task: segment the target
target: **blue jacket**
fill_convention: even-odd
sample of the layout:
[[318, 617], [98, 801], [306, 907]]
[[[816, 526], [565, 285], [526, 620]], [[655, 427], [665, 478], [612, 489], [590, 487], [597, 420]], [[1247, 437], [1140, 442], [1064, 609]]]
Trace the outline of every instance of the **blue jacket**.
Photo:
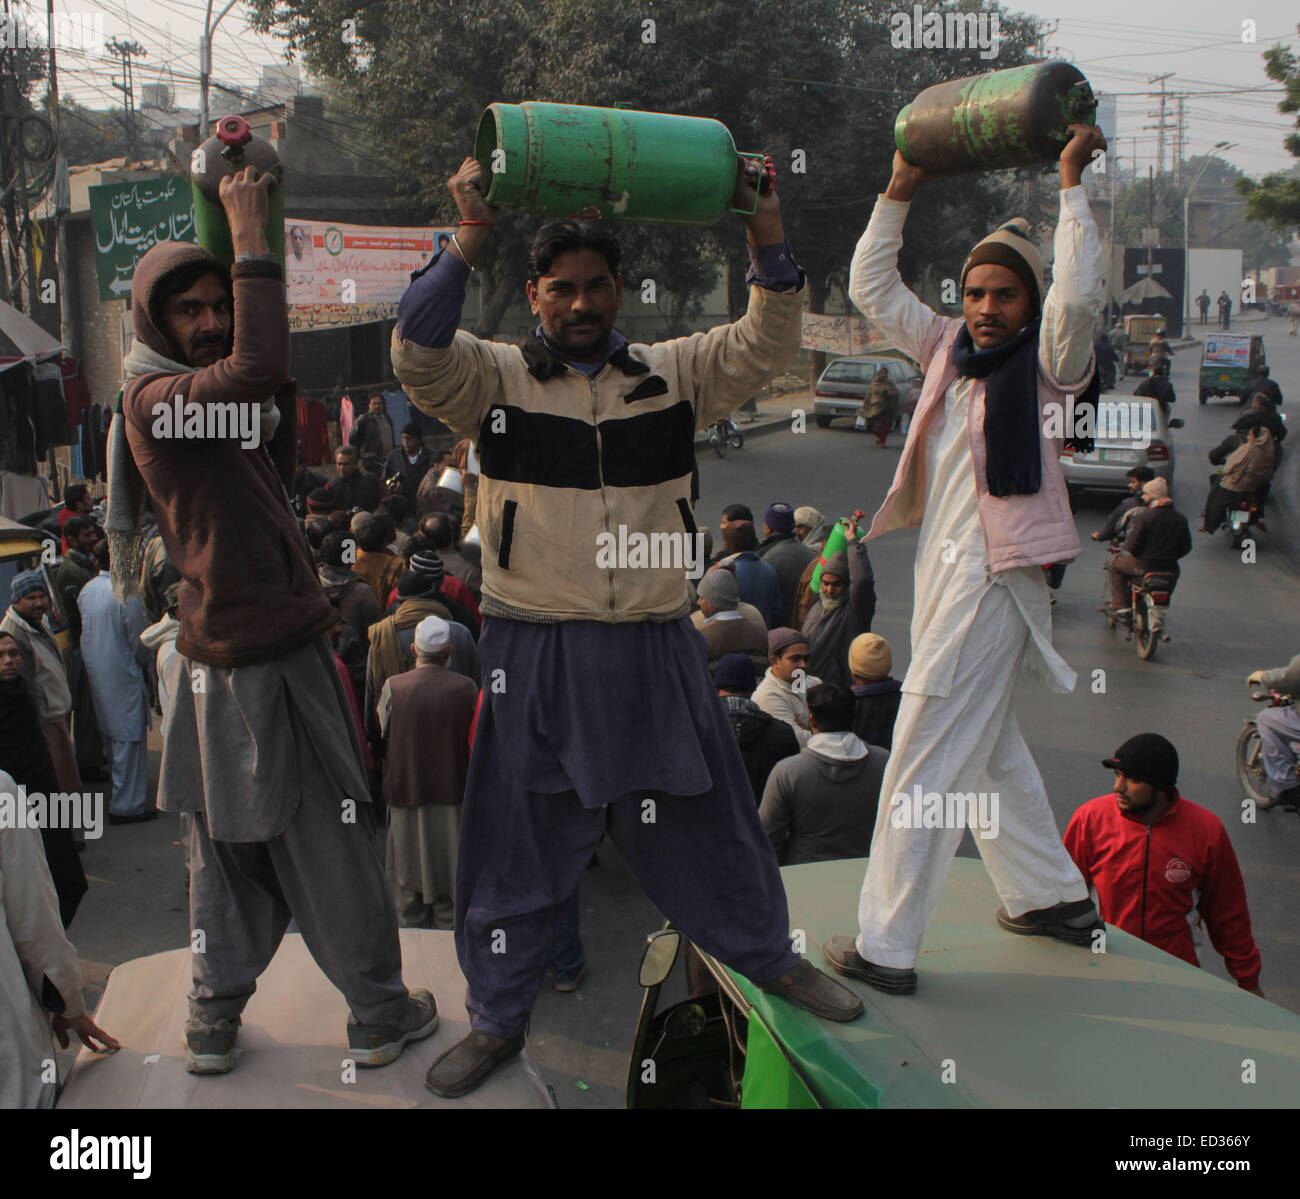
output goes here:
[[759, 610], [769, 630], [782, 626], [784, 617], [779, 578], [775, 569], [769, 564], [761, 560], [754, 551], [746, 551], [734, 556], [733, 560], [740, 601], [751, 604]]

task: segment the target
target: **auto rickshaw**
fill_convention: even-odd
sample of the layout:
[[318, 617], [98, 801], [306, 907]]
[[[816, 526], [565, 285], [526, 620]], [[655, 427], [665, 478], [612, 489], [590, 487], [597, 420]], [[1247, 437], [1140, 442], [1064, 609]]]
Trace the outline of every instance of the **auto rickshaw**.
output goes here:
[[[994, 921], [1000, 902], [981, 862], [960, 857], [954, 863], [918, 962], [919, 986], [914, 995], [885, 995], [856, 980], [842, 980], [862, 998], [867, 1011], [851, 1024], [828, 1023], [771, 995], [701, 952], [716, 992], [689, 996], [658, 1011], [659, 996], [683, 941], [671, 927], [651, 936], [642, 961], [643, 1004], [628, 1070], [629, 1108], [953, 1108], [992, 1107], [1261, 1108], [1294, 1106], [1300, 1050], [1300, 1017], [1111, 926], [1092, 948], [1006, 933]], [[795, 949], [821, 966], [821, 945], [834, 934], [853, 931], [866, 860], [858, 859], [784, 867]], [[1252, 1085], [1242, 1085], [1244, 1059], [1250, 1059]]]
[[1240, 404], [1247, 402], [1246, 385], [1249, 380], [1258, 376], [1261, 368], [1267, 364], [1262, 335], [1246, 333], [1218, 332], [1206, 334], [1198, 382], [1198, 404], [1205, 405], [1210, 397], [1235, 396]]
[[1130, 341], [1124, 356], [1124, 375], [1144, 374], [1148, 368], [1147, 358], [1149, 343], [1158, 331], [1166, 325], [1166, 319], [1160, 315], [1132, 314], [1124, 317], [1124, 329]]

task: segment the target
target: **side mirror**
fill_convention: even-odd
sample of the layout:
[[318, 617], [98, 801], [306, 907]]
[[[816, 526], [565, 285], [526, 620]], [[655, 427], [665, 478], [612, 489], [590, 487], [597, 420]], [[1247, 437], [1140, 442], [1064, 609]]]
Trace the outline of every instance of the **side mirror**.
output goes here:
[[1178, 429], [1184, 427], [1185, 421], [1180, 418], [1173, 418], [1168, 421], [1168, 427], [1172, 429]]
[[643, 988], [659, 985], [665, 981], [674, 966], [681, 945], [681, 934], [675, 930], [665, 929], [648, 936], [640, 967], [639, 982]]

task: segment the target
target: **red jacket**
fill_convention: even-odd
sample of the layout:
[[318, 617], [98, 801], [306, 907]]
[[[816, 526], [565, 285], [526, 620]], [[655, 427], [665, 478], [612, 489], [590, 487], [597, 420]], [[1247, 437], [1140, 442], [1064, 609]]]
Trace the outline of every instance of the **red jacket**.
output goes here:
[[1204, 807], [1177, 796], [1163, 816], [1150, 827], [1121, 812], [1114, 793], [1093, 798], [1075, 811], [1062, 840], [1087, 882], [1096, 888], [1103, 920], [1198, 967], [1188, 916], [1194, 909], [1240, 988], [1256, 989], [1262, 961], [1252, 935], [1245, 890], [1237, 859], [1221, 819]]

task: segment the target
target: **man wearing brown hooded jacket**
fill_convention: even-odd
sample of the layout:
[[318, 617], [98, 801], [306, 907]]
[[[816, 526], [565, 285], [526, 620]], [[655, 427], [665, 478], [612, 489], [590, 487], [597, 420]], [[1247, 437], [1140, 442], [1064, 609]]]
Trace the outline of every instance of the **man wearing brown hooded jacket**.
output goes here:
[[432, 1034], [438, 1019], [432, 996], [403, 985], [395, 916], [374, 842], [360, 746], [331, 653], [328, 631], [335, 619], [286, 496], [294, 465], [295, 411], [283, 277], [264, 236], [270, 179], [248, 168], [220, 184], [237, 261], [231, 271], [201, 247], [159, 242], [138, 263], [131, 288], [135, 342], [126, 359], [121, 413], [110, 428], [108, 520], [116, 591], [129, 594], [141, 551], [139, 529], [146, 488], [167, 553], [181, 574], [177, 646], [159, 784], [159, 808], [190, 813], [191, 927], [206, 943], [194, 956], [194, 981], [186, 1030], [187, 1070], [220, 1074], [233, 1068], [240, 1013], [293, 917], [316, 961], [349, 1001], [348, 1055], [360, 1065], [382, 1065], [396, 1058], [407, 1041]]

